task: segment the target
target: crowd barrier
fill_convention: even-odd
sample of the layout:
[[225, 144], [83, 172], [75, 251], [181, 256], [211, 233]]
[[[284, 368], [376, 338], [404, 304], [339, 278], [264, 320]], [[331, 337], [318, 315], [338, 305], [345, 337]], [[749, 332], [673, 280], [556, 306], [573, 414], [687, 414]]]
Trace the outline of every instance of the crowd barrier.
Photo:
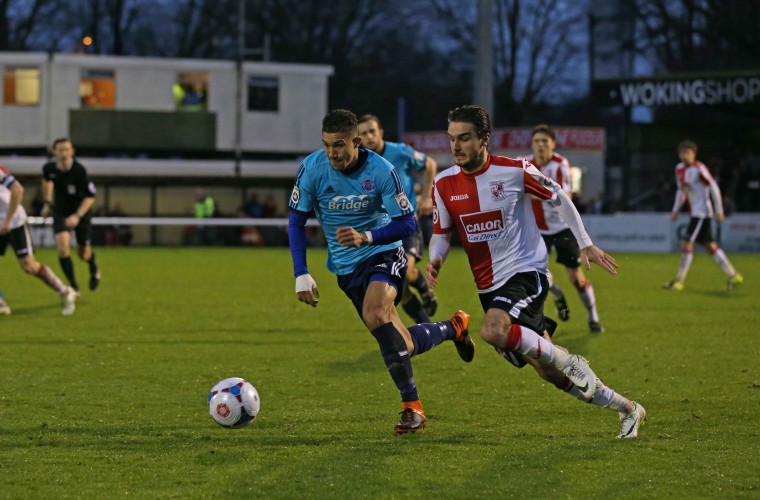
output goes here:
[[[609, 252], [672, 252], [678, 250], [680, 236], [685, 234], [689, 220], [688, 215], [681, 215], [674, 221], [670, 220], [669, 213], [621, 213], [609, 215], [584, 215], [583, 220], [590, 235], [596, 245]], [[288, 218], [255, 219], [251, 218], [223, 218], [201, 219], [190, 217], [93, 217], [93, 225], [112, 226], [121, 226], [228, 227], [287, 228]], [[721, 225], [713, 223], [713, 236], [727, 252], [760, 253], [760, 214], [754, 213], [731, 214]], [[30, 217], [29, 221], [32, 231], [34, 241], [36, 246], [51, 246], [52, 238], [52, 218]], [[306, 224], [311, 228], [319, 225], [315, 219], [310, 219]]]

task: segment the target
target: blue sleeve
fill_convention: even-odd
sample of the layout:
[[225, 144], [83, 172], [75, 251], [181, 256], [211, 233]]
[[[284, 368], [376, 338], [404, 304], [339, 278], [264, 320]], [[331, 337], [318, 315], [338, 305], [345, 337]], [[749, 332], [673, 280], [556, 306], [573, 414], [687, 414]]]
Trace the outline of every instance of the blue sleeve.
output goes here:
[[294, 276], [297, 277], [308, 273], [306, 254], [306, 242], [305, 225], [308, 219], [308, 214], [295, 210], [291, 209], [289, 215], [289, 223], [288, 228], [289, 244], [294, 270]]
[[373, 241], [373, 245], [378, 245], [390, 243], [402, 240], [416, 231], [416, 221], [413, 213], [408, 214], [393, 218], [389, 224], [381, 228], [375, 229], [371, 231]]

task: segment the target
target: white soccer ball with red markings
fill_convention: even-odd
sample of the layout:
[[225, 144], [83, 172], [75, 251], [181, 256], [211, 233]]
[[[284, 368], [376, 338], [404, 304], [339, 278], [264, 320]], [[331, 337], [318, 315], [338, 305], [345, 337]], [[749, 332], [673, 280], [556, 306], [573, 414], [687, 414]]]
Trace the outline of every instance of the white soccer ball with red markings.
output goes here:
[[239, 377], [233, 377], [222, 380], [211, 389], [208, 398], [209, 413], [216, 423], [225, 428], [238, 428], [246, 426], [255, 420], [260, 408], [260, 401], [257, 389], [249, 382]]

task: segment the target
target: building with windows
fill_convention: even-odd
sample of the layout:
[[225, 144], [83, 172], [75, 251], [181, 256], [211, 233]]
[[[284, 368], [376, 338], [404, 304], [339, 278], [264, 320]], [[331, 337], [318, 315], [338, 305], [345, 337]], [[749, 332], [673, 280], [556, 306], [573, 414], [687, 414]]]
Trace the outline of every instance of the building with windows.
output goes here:
[[3, 76], [3, 96], [0, 102], [0, 151], [34, 150], [47, 147], [55, 137], [70, 136], [79, 149], [106, 154], [110, 152], [148, 154], [155, 152], [219, 154], [227, 152], [298, 154], [309, 152], [318, 147], [321, 119], [327, 110], [328, 80], [333, 71], [331, 66], [258, 62], [244, 62], [240, 71], [234, 61], [99, 56], [78, 54], [0, 53], [0, 70]]
[[[331, 66], [245, 61], [239, 69], [234, 61], [126, 57], [90, 55], [0, 52], [0, 73], [3, 79], [3, 92], [0, 101], [0, 164], [12, 171], [27, 187], [26, 205], [30, 212], [47, 150], [56, 137], [71, 137], [79, 157], [97, 186], [95, 213], [106, 214], [124, 211], [134, 217], [178, 217], [191, 215], [198, 187], [203, 187], [215, 198], [221, 216], [234, 218], [252, 195], [273, 200], [279, 214], [286, 211], [288, 195], [302, 157], [321, 147], [321, 121], [328, 109], [328, 81], [334, 70]], [[134, 231], [135, 244], [179, 244], [183, 238], [183, 227], [138, 227]]]

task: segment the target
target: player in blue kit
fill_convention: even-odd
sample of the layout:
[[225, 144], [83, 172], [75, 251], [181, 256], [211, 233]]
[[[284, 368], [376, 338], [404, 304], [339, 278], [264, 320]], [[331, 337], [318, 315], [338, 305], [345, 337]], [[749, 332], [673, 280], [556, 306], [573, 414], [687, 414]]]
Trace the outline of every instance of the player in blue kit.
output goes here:
[[349, 298], [366, 326], [378, 342], [381, 354], [391, 376], [401, 395], [402, 403], [401, 417], [393, 430], [397, 433], [415, 432], [425, 427], [426, 419], [413, 377], [411, 357], [427, 351], [447, 340], [453, 341], [461, 358], [468, 363], [473, 359], [475, 346], [468, 333], [469, 315], [461, 310], [447, 321], [414, 325], [408, 329], [403, 325], [396, 309], [407, 271], [407, 262], [400, 241], [415, 231], [414, 213], [398, 174], [390, 163], [377, 154], [362, 147], [355, 114], [347, 110], [338, 109], [327, 113], [322, 122], [322, 149], [306, 157], [299, 169], [290, 200], [289, 240], [295, 275], [297, 299], [314, 307], [318, 306], [319, 290], [307, 267], [305, 224], [311, 214], [315, 215], [321, 226], [328, 244], [327, 268], [337, 276], [339, 286]]
[[[380, 155], [393, 165], [401, 179], [404, 190], [415, 212], [415, 217], [432, 215], [433, 208], [432, 197], [433, 180], [437, 172], [437, 163], [430, 157], [415, 150], [407, 144], [388, 141], [384, 141], [384, 133], [378, 116], [367, 114], [360, 117], [358, 121], [358, 130], [362, 140], [362, 146]], [[416, 231], [402, 241], [408, 262], [408, 274], [400, 303], [407, 314], [418, 323], [428, 322], [437, 309], [437, 299], [433, 291], [428, 285], [423, 274], [416, 268], [416, 263], [422, 260], [424, 246], [422, 233], [418, 218], [416, 218], [417, 226]], [[420, 195], [419, 207], [415, 207], [416, 203], [415, 188], [415, 175], [421, 170], [423, 174]], [[416, 289], [420, 293], [421, 302], [410, 288]]]

